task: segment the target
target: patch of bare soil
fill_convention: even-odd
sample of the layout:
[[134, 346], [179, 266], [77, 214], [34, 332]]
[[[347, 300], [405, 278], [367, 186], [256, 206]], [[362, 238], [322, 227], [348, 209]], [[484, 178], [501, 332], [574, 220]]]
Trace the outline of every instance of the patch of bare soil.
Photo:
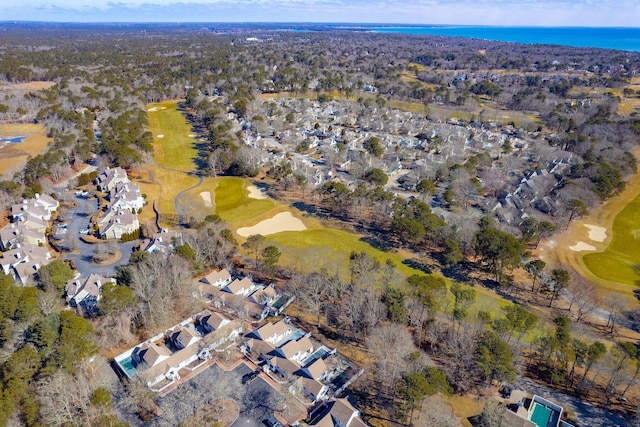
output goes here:
[[212, 401], [208, 404], [201, 408], [189, 419], [180, 424], [180, 427], [207, 427], [211, 426], [228, 427], [237, 419], [239, 411], [238, 405], [234, 400], [224, 397]]

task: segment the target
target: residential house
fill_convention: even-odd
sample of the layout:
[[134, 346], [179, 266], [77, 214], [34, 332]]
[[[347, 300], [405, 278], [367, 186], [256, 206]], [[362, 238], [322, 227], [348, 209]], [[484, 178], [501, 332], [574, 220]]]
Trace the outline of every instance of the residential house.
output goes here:
[[140, 246], [141, 249], [150, 253], [160, 252], [166, 255], [170, 254], [174, 249], [176, 245], [180, 245], [182, 241], [181, 233], [163, 228], [159, 232], [155, 233], [151, 239], [145, 239]]
[[268, 306], [257, 304], [253, 302], [241, 295], [237, 295], [232, 293], [223, 291], [216, 286], [200, 282], [196, 284], [200, 290], [201, 296], [205, 296], [209, 298], [215, 308], [219, 309], [226, 308], [235, 311], [238, 316], [245, 318], [251, 318], [257, 321], [262, 320], [268, 316], [270, 311]]
[[165, 347], [155, 343], [146, 342], [136, 349], [138, 350], [133, 352], [133, 359], [139, 363], [151, 367], [156, 366], [171, 356], [171, 352]]
[[19, 246], [3, 253], [0, 259], [0, 264], [4, 273], [11, 276], [22, 283], [22, 285], [26, 285], [32, 281], [39, 268], [48, 264], [51, 260], [51, 256], [48, 250], [44, 247], [36, 246], [27, 244], [23, 244]]
[[72, 307], [81, 307], [87, 312], [91, 314], [97, 313], [98, 308], [97, 304], [101, 297], [101, 289], [104, 283], [110, 282], [115, 284], [117, 279], [111, 278], [107, 278], [96, 274], [92, 274], [87, 277], [79, 277], [68, 281], [65, 287], [66, 297], [67, 303]]
[[220, 270], [214, 270], [204, 277], [200, 282], [207, 284], [219, 287], [217, 288], [222, 288], [226, 286], [231, 283], [232, 279], [231, 274], [225, 269]]
[[279, 356], [292, 360], [300, 364], [305, 359], [313, 353], [313, 345], [307, 336], [305, 336], [298, 340], [290, 340], [281, 346], [276, 350], [279, 354]]
[[251, 333], [252, 336], [263, 341], [271, 343], [275, 345], [281, 341], [285, 338], [292, 334], [292, 330], [289, 324], [282, 319], [276, 322], [268, 322], [259, 328], [255, 330]]
[[360, 412], [345, 398], [341, 398], [325, 402], [312, 413], [312, 419], [309, 425], [320, 427], [366, 427], [367, 425], [360, 417]]
[[271, 305], [277, 300], [280, 295], [275, 289], [272, 284], [268, 286], [258, 289], [249, 296], [249, 300], [253, 302], [258, 304]]
[[201, 339], [200, 335], [195, 329], [190, 327], [188, 326], [180, 326], [175, 329], [174, 330], [171, 336], [171, 340], [178, 349], [183, 349], [194, 344]]
[[204, 310], [201, 314], [199, 318], [197, 318], [198, 323], [203, 329], [207, 333], [215, 331], [219, 329], [223, 326], [230, 322], [230, 321], [217, 312], [212, 312], [208, 310]]
[[96, 178], [96, 182], [98, 190], [103, 191], [109, 191], [114, 188], [116, 184], [121, 183], [125, 183], [129, 182], [129, 180], [126, 171], [120, 167], [112, 168], [107, 167], [106, 170], [102, 171]]
[[110, 202], [110, 208], [125, 209], [136, 212], [144, 206], [145, 201], [137, 184], [130, 182], [117, 182], [110, 190], [108, 198]]
[[11, 223], [0, 229], [0, 250], [5, 251], [16, 247], [20, 244], [43, 245], [45, 241], [44, 233], [32, 228], [27, 227], [23, 222], [17, 222], [15, 223]]
[[42, 220], [48, 221], [51, 217], [52, 213], [59, 207], [59, 202], [48, 195], [44, 194], [45, 195], [36, 194], [34, 198], [25, 200], [21, 203], [13, 205], [11, 208], [11, 219], [14, 221], [19, 221], [24, 219], [24, 217], [27, 213]]
[[222, 290], [231, 293], [245, 297], [249, 295], [256, 287], [252, 281], [252, 280], [247, 277], [242, 278], [244, 279], [236, 279], [224, 287]]
[[[104, 225], [99, 225], [100, 233], [101, 237], [107, 239], [120, 239], [123, 234], [133, 233], [140, 228], [139, 222], [136, 214], [134, 214], [126, 210], [117, 210], [110, 217], [108, 222]], [[104, 220], [100, 222], [104, 224]]]
[[44, 220], [35, 216], [31, 215], [31, 212], [27, 212], [19, 222], [29, 229], [35, 230], [40, 233], [44, 234], [49, 226], [47, 220]]
[[319, 381], [305, 377], [298, 377], [295, 381], [295, 385], [314, 403], [318, 402], [324, 398], [329, 390], [329, 387]]
[[304, 375], [311, 379], [320, 381], [325, 379], [329, 371], [326, 364], [322, 358], [318, 358], [312, 362], [312, 363], [305, 367], [301, 371], [301, 375]]

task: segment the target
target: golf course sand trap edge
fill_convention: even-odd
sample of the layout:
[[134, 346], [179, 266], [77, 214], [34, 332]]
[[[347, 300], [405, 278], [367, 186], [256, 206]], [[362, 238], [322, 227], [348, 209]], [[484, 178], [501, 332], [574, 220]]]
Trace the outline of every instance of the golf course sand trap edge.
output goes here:
[[588, 224], [583, 224], [589, 231], [588, 235], [590, 240], [597, 242], [604, 242], [607, 237], [607, 229], [604, 227]]
[[205, 207], [211, 208], [212, 207], [213, 207], [212, 201], [211, 194], [209, 191], [205, 191], [200, 193], [199, 194], [203, 200]]
[[578, 241], [575, 245], [568, 247], [573, 251], [577, 252], [584, 251], [591, 251], [596, 250], [596, 247], [582, 241]]
[[248, 197], [254, 199], [265, 199], [268, 197], [267, 196], [264, 192], [264, 191], [255, 186], [252, 185], [247, 187], [247, 189], [249, 192]]
[[303, 222], [298, 218], [294, 217], [291, 212], [281, 212], [269, 219], [262, 221], [255, 225], [250, 227], [242, 227], [237, 230], [237, 234], [243, 237], [247, 237], [251, 235], [260, 234], [264, 236], [286, 231], [303, 231], [307, 229]]

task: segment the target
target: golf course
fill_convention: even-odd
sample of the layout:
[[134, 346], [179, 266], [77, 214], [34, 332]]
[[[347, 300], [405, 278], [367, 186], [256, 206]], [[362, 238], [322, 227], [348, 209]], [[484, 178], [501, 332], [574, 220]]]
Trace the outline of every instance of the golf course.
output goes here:
[[[156, 217], [152, 207], [154, 203], [159, 214], [159, 221], [162, 226], [177, 227], [179, 217], [183, 220], [193, 217], [200, 220], [211, 214], [217, 214], [227, 223], [241, 244], [249, 234], [265, 234], [267, 245], [276, 245], [282, 254], [278, 265], [295, 271], [311, 271], [324, 266], [346, 279], [349, 273], [348, 262], [351, 252], [364, 252], [384, 264], [388, 259], [397, 266], [399, 273], [405, 276], [424, 273], [402, 262], [413, 256], [401, 250], [385, 251], [368, 243], [364, 236], [330, 226], [319, 220], [269, 197], [248, 179], [235, 177], [202, 177], [197, 174], [196, 164], [198, 136], [192, 134], [191, 127], [180, 110], [178, 101], [168, 101], [148, 105], [149, 127], [154, 139], [154, 161], [142, 167], [138, 183], [149, 201], [141, 216], [141, 222], [151, 223]], [[500, 305], [508, 304], [493, 292], [483, 288], [476, 288], [478, 306], [484, 310], [497, 311]]]

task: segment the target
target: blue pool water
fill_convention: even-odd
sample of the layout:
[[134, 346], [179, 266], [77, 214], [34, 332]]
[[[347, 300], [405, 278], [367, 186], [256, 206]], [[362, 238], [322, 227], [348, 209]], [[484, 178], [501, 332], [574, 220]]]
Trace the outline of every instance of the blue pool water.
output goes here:
[[132, 358], [133, 357], [129, 356], [128, 357], [118, 362], [117, 362], [121, 368], [125, 371], [126, 375], [131, 378], [136, 375], [137, 371], [136, 367], [133, 364]]

